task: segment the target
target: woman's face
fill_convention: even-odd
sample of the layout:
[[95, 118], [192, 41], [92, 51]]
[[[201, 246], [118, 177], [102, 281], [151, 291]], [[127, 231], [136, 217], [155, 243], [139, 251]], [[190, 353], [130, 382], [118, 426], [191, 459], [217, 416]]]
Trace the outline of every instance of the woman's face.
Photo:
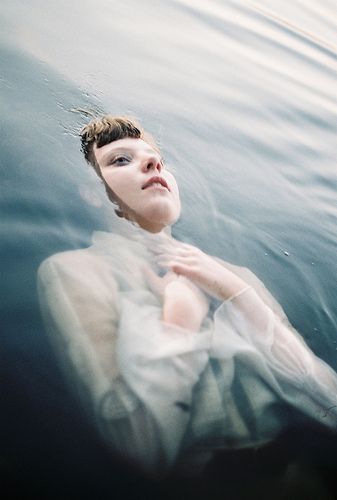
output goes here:
[[104, 179], [106, 183], [113, 192], [124, 215], [131, 220], [135, 221], [143, 228], [151, 232], [158, 232], [166, 226], [171, 224], [179, 218], [181, 208], [178, 187], [174, 177], [164, 166], [160, 154], [147, 143], [141, 139], [131, 138], [125, 138], [110, 143], [99, 148], [94, 145], [94, 153]]

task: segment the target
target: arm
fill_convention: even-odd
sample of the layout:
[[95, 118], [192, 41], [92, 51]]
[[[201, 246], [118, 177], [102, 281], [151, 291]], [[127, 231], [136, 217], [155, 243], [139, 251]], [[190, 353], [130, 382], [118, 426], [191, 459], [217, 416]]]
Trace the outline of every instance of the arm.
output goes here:
[[160, 247], [159, 255], [157, 257], [158, 264], [181, 276], [185, 277], [206, 292], [222, 301], [230, 299], [248, 288], [248, 284], [236, 274], [226, 267], [222, 265], [220, 261], [206, 254], [197, 248], [190, 245], [171, 240], [165, 247]]
[[[157, 258], [159, 264], [173, 272], [190, 280], [206, 292], [227, 304], [230, 310], [235, 311], [240, 315], [241, 322], [245, 320], [245, 327], [249, 326], [254, 333], [253, 337], [258, 345], [261, 340], [264, 344], [267, 338], [270, 345], [272, 325], [282, 325], [289, 328], [289, 335], [295, 345], [306, 345], [300, 339], [299, 335], [292, 330], [282, 309], [257, 277], [246, 269], [228, 264], [217, 258], [210, 256], [193, 246], [172, 240], [169, 244], [162, 248]], [[298, 352], [299, 346], [295, 350]]]
[[112, 444], [112, 448], [154, 472], [158, 466], [161, 471], [166, 471], [176, 457], [189, 418], [188, 407], [194, 385], [208, 358], [206, 336], [195, 337], [190, 331], [173, 327], [160, 320], [160, 309], [153, 301], [153, 296], [148, 292], [120, 294], [110, 269], [105, 265], [104, 261], [84, 251], [59, 254], [49, 259], [40, 266], [38, 284], [41, 307], [48, 331], [61, 359], [71, 387], [81, 391], [85, 404], [107, 440]]
[[192, 280], [206, 291], [224, 302], [215, 314], [215, 328], [211, 352], [217, 357], [227, 358], [240, 352], [254, 352], [260, 356], [260, 362], [268, 369], [268, 380], [281, 397], [323, 423], [337, 429], [337, 374], [311, 351], [300, 336], [290, 325], [282, 309], [254, 275], [244, 272], [248, 278], [240, 277], [234, 271], [234, 267], [212, 257], [189, 245], [183, 245], [180, 249], [172, 247], [159, 258], [169, 269]]
[[189, 280], [172, 272], [168, 272], [165, 276], [161, 277], [156, 274], [150, 266], [144, 268], [144, 272], [151, 290], [162, 300], [162, 320], [166, 323], [187, 329], [194, 332], [198, 332], [208, 312], [209, 306], [209, 301], [203, 292], [193, 283]]
[[[38, 289], [41, 311], [47, 332], [67, 376], [70, 387], [85, 393], [86, 404], [90, 403], [91, 409], [94, 414], [100, 398], [109, 388], [111, 382], [117, 378], [118, 372], [115, 353], [118, 313], [116, 305], [117, 287], [113, 279], [111, 279], [104, 265], [85, 251], [77, 251], [56, 254], [42, 263], [38, 272]], [[107, 286], [111, 290], [107, 294]]]

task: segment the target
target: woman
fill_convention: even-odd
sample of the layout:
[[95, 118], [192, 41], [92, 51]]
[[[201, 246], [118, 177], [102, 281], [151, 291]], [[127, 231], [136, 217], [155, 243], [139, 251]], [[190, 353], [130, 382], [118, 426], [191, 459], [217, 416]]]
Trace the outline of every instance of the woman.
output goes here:
[[[92, 121], [82, 131], [82, 147], [86, 158], [103, 182], [110, 200], [117, 206], [116, 231], [112, 233], [94, 233], [93, 246], [87, 249], [53, 255], [41, 265], [39, 272], [39, 295], [47, 329], [55, 343], [72, 388], [77, 388], [87, 409], [114, 450], [157, 475], [165, 474], [174, 467], [197, 471], [204, 469], [216, 450], [262, 447], [303, 414], [332, 429], [336, 428], [337, 376], [329, 366], [315, 356], [288, 323], [283, 311], [255, 276], [247, 270], [226, 263], [171, 237], [169, 227], [178, 219], [180, 212], [179, 191], [173, 175], [166, 169], [158, 148], [151, 137], [133, 120], [109, 116]], [[210, 306], [210, 297], [218, 301], [214, 315]]]

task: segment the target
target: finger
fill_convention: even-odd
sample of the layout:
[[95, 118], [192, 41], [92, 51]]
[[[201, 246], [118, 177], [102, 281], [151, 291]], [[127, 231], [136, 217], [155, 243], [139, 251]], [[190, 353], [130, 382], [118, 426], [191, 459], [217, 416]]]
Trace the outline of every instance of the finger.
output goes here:
[[189, 265], [183, 264], [185, 263], [175, 261], [171, 261], [168, 266], [172, 271], [181, 276], [183, 276], [188, 279], [197, 284], [196, 276], [196, 272], [195, 268]]
[[185, 254], [184, 252], [175, 253], [171, 252], [166, 252], [157, 255], [153, 257], [153, 261], [155, 262], [180, 259], [187, 259], [191, 258], [189, 254]]
[[165, 269], [167, 269], [171, 272], [175, 274], [179, 274], [174, 270], [178, 267], [176, 266], [183, 266], [183, 264], [182, 263], [177, 261], [178, 260], [165, 260], [163, 261], [158, 262], [158, 263], [159, 266]]
[[195, 252], [188, 249], [182, 248], [177, 248], [175, 249], [172, 248], [168, 249], [163, 249], [160, 253], [159, 251], [155, 253], [155, 257], [161, 257], [170, 256], [174, 258], [177, 257], [182, 257], [186, 258], [193, 257], [198, 257], [198, 256]]
[[184, 261], [185, 260], [179, 259], [167, 259], [169, 260], [164, 260], [157, 263], [162, 267], [168, 269], [173, 272], [179, 275], [182, 275], [188, 278], [194, 275], [195, 271], [194, 267]]
[[163, 268], [170, 269], [173, 261], [170, 259], [162, 259], [164, 260], [159, 260], [155, 263], [158, 263], [156, 264]]
[[197, 267], [197, 263], [195, 258], [194, 257], [172, 256], [169, 255], [162, 258], [158, 258], [155, 263], [161, 267], [167, 268], [171, 269], [173, 264], [183, 265], [183, 266], [196, 268]]
[[144, 275], [147, 281], [149, 288], [156, 294], [162, 295], [164, 290], [165, 284], [164, 286], [163, 278], [162, 278], [155, 273], [150, 267], [144, 267], [143, 269]]
[[143, 272], [145, 277], [147, 280], [148, 281], [152, 283], [159, 283], [159, 281], [161, 278], [154, 272], [152, 268], [148, 266], [146, 268], [144, 265], [143, 270]]

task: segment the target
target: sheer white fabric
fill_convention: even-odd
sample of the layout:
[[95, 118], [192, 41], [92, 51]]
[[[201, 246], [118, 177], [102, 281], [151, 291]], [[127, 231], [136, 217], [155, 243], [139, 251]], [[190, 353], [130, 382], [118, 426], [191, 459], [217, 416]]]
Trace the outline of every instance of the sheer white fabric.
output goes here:
[[150, 472], [165, 474], [181, 456], [193, 455], [219, 447], [237, 447], [261, 444], [275, 436], [293, 417], [292, 407], [332, 428], [336, 428], [337, 420], [336, 410], [337, 376], [331, 368], [311, 352], [297, 333], [289, 325], [282, 309], [255, 276], [247, 270], [222, 263], [247, 281], [247, 288], [218, 307], [213, 317], [206, 318], [199, 333], [195, 333], [164, 323], [161, 319], [161, 302], [148, 287], [143, 270], [151, 261], [151, 249], [156, 243], [165, 241], [166, 235], [147, 235], [135, 228], [127, 237], [108, 233], [95, 233], [93, 246], [88, 249], [61, 253], [48, 258], [40, 267], [38, 281], [39, 296], [46, 327], [67, 376], [70, 387], [80, 395], [85, 407], [100, 429], [103, 437], [116, 451], [133, 460]]

